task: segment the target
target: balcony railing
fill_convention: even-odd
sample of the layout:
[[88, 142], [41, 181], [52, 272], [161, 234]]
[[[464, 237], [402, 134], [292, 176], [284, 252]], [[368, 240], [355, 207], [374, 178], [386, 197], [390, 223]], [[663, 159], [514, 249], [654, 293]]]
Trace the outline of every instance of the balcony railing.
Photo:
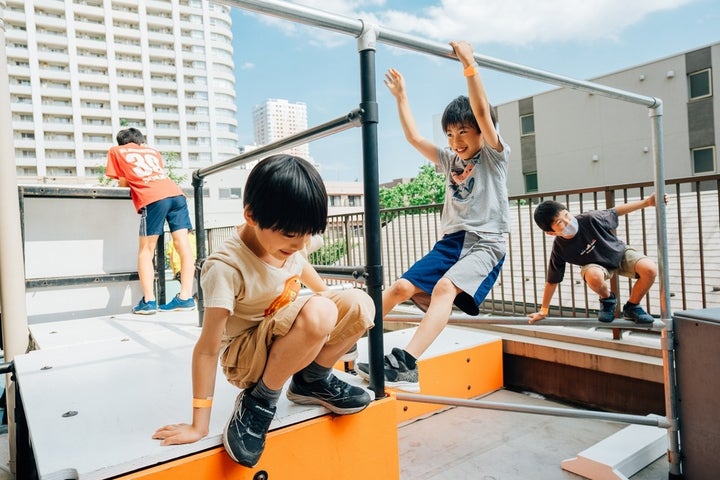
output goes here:
[[[668, 286], [673, 310], [720, 307], [720, 213], [719, 175], [671, 180], [666, 182], [669, 203], [666, 207], [670, 282]], [[512, 229], [507, 237], [507, 257], [500, 276], [491, 293], [481, 307], [481, 311], [495, 315], [524, 315], [535, 311], [539, 308], [545, 281], [546, 267], [552, 245], [552, 237], [547, 236], [534, 224], [532, 217], [536, 204], [547, 199], [554, 199], [567, 205], [572, 215], [594, 209], [604, 209], [645, 197], [654, 192], [649, 182], [510, 197]], [[383, 286], [388, 286], [419, 258], [429, 251], [440, 236], [440, 219], [442, 204], [380, 210]], [[338, 253], [333, 266], [365, 266], [365, 223], [364, 212], [331, 216], [324, 236], [325, 246]], [[559, 285], [550, 308], [551, 316], [570, 317], [586, 317], [596, 315], [598, 303], [597, 296], [584, 285], [577, 267], [567, 269], [564, 281]], [[657, 233], [655, 208], [649, 208], [621, 216], [617, 236], [657, 260]], [[660, 315], [660, 298], [657, 282], [645, 299], [646, 309], [656, 316]], [[614, 280], [613, 286], [621, 301], [626, 301], [633, 281], [622, 277]]]

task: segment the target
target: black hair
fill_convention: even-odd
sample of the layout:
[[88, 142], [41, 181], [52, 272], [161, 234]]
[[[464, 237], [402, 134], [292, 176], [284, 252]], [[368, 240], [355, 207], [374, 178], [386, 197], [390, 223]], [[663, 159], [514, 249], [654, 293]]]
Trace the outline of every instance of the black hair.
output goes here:
[[139, 145], [145, 143], [145, 137], [139, 129], [132, 127], [125, 129], [118, 132], [116, 138], [119, 145], [124, 145], [130, 143], [134, 143]]
[[567, 209], [565, 205], [559, 202], [552, 200], [545, 200], [536, 207], [534, 214], [534, 222], [544, 231], [549, 232], [553, 231], [552, 226], [553, 222], [560, 212]]
[[260, 228], [276, 230], [291, 234], [320, 234], [326, 229], [328, 210], [328, 198], [324, 183], [317, 169], [305, 159], [291, 155], [279, 154], [267, 157], [259, 162], [252, 170], [248, 177], [243, 198], [244, 206], [249, 208], [251, 215]]
[[[481, 131], [471, 107], [468, 96], [461, 95], [450, 102], [446, 107], [441, 118], [441, 124], [443, 131], [447, 133], [448, 127], [452, 125], [459, 125], [473, 127], [479, 132]], [[491, 105], [489, 108], [493, 124], [497, 127], [497, 120], [494, 109]]]

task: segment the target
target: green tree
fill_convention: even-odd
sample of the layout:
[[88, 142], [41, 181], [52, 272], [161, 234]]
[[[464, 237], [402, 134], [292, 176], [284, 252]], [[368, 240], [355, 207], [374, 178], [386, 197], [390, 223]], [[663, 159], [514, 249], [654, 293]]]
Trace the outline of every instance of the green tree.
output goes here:
[[309, 262], [314, 265], [333, 265], [346, 254], [347, 250], [346, 242], [343, 240], [338, 240], [328, 244], [324, 245], [316, 251], [310, 254], [308, 257]]
[[435, 167], [431, 164], [425, 164], [420, 167], [418, 175], [409, 182], [403, 184], [399, 184], [391, 188], [380, 188], [379, 195], [380, 209], [396, 208], [419, 205], [425, 205], [439, 203], [443, 203], [445, 192], [445, 177], [435, 172]]
[[177, 172], [178, 164], [179, 160], [177, 152], [163, 152], [162, 154], [164, 166], [166, 171], [169, 178], [179, 185], [180, 185], [187, 180], [187, 175], [183, 174], [182, 175]]

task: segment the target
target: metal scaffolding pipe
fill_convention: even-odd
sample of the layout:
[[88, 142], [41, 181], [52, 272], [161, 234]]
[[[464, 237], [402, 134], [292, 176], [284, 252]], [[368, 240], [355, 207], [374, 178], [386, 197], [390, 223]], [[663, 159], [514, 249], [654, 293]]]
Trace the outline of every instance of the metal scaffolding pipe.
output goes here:
[[[220, 3], [296, 22], [358, 37], [364, 32], [364, 20], [350, 18], [340, 15], [293, 3], [276, 0], [219, 0]], [[543, 82], [597, 94], [650, 107], [658, 106], [658, 99], [648, 96], [626, 91], [595, 83], [576, 79], [482, 55], [475, 54], [474, 58], [479, 65], [490, 69]], [[419, 52], [456, 60], [451, 47], [446, 43], [436, 42], [377, 26], [377, 42]]]
[[272, 153], [289, 149], [295, 146], [307, 143], [355, 127], [360, 127], [362, 114], [361, 109], [355, 109], [346, 115], [324, 123], [258, 148], [249, 152], [236, 156], [226, 160], [195, 171], [193, 175], [194, 178], [200, 178], [232, 168], [254, 160], [259, 160]]
[[653, 415], [646, 416], [574, 409], [555, 407], [529, 406], [527, 405], [467, 399], [397, 392], [396, 396], [397, 400], [476, 408], [546, 415], [576, 418], [584, 418], [595, 419], [632, 424], [645, 425], [668, 429], [671, 425], [665, 417]]
[[[26, 302], [25, 273], [18, 188], [17, 182], [14, 149], [8, 66], [6, 47], [4, 13], [7, 9], [6, 0], [0, 0], [0, 159], [0, 237], [0, 312], [2, 316], [3, 352], [5, 361], [13, 361], [16, 355], [24, 354], [27, 350], [29, 337]], [[15, 383], [9, 374], [5, 376], [8, 423], [9, 451], [10, 455], [9, 464], [11, 472], [16, 473], [16, 427], [15, 418], [16, 412]]]
[[[595, 327], [629, 329], [637, 329], [659, 331], [664, 327], [664, 323], [658, 320], [651, 325], [639, 325], [629, 320], [617, 319], [611, 323], [600, 322], [597, 318], [547, 317], [540, 321], [533, 324], [529, 324], [529, 318], [521, 316], [481, 316], [477, 317], [461, 314], [454, 314], [449, 317], [449, 324], [479, 324], [502, 325], [516, 325], [530, 327], [557, 326], [570, 327], [585, 327], [590, 328]], [[385, 318], [385, 323], [416, 323], [422, 320], [422, 315], [397, 314], [388, 314]]]

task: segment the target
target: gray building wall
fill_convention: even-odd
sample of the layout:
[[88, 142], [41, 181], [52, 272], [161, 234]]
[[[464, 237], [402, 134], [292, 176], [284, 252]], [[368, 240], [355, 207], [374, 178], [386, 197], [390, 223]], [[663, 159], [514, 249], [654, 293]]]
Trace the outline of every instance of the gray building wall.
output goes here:
[[[651, 123], [648, 107], [566, 88], [560, 88], [498, 106], [500, 129], [512, 151], [508, 185], [510, 195], [526, 194], [524, 176], [536, 166], [539, 192], [581, 188], [632, 182], [653, 181], [654, 175]], [[720, 137], [714, 118], [720, 110], [720, 101], [715, 93], [720, 91], [719, 75], [711, 75], [713, 96], [689, 102], [687, 74], [709, 66], [720, 67], [720, 43], [687, 52], [596, 78], [590, 81], [632, 92], [660, 98], [663, 102], [663, 116], [665, 167], [665, 178], [679, 178], [693, 175], [691, 148], [718, 144]], [[520, 116], [529, 109], [534, 112], [535, 138], [520, 135]], [[715, 169], [717, 173], [717, 149], [715, 149]]]

